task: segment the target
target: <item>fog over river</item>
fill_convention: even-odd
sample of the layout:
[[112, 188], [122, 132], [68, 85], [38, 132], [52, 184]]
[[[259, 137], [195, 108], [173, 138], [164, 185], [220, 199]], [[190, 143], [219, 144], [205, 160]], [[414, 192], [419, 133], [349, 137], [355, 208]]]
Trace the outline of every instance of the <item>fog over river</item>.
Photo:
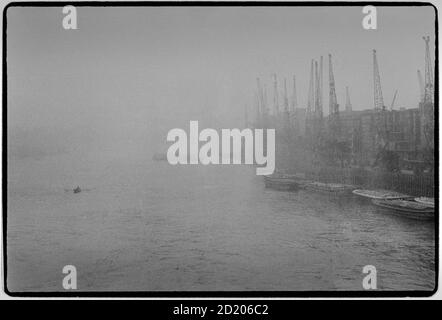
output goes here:
[[[165, 162], [156, 162], [131, 155], [116, 157], [105, 165], [94, 159], [86, 159], [71, 168], [62, 165], [69, 162], [69, 155], [60, 155], [40, 160], [21, 160], [10, 164], [8, 194], [8, 288], [13, 291], [49, 291], [62, 290], [63, 266], [71, 264], [77, 267], [79, 290], [282, 290], [362, 290], [363, 265], [375, 265], [378, 275], [378, 288], [386, 290], [431, 290], [435, 285], [434, 225], [390, 215], [356, 199], [336, 199], [306, 191], [284, 192], [265, 189], [262, 177], [257, 176], [253, 166], [172, 166]], [[64, 188], [71, 188], [72, 175], [85, 190], [80, 193], [65, 192]]]
[[[62, 291], [63, 266], [76, 266], [78, 291], [116, 291], [269, 290], [286, 291], [321, 290], [362, 290], [363, 266], [374, 265], [377, 271], [377, 288], [383, 290], [432, 290], [435, 285], [435, 231], [433, 222], [418, 222], [391, 215], [355, 198], [332, 198], [309, 191], [284, 192], [265, 189], [263, 179], [252, 165], [171, 165], [166, 161], [153, 161], [154, 155], [164, 155], [169, 145], [166, 140], [168, 131], [174, 128], [188, 130], [190, 120], [199, 121], [200, 128], [229, 129], [246, 127], [246, 109], [249, 123], [256, 118], [257, 76], [267, 91], [269, 106], [273, 106], [273, 74], [277, 74], [281, 107], [286, 78], [288, 95], [292, 95], [292, 78], [296, 76], [298, 108], [305, 110], [308, 105], [311, 61], [324, 56], [324, 117], [328, 116], [329, 94], [327, 56], [332, 54], [338, 104], [344, 109], [347, 85], [351, 87], [353, 111], [373, 108], [373, 48], [377, 50], [385, 104], [389, 107], [397, 89], [396, 108], [418, 108], [420, 90], [415, 70], [423, 71], [425, 58], [423, 35], [431, 36], [430, 48], [434, 50], [434, 9], [430, 6], [408, 7], [378, 7], [378, 30], [365, 30], [362, 26], [362, 7], [78, 7], [78, 30], [64, 30], [62, 7], [16, 7], [7, 9], [7, 146], [7, 284], [10, 291]], [[276, 149], [282, 150], [281, 142], [276, 139]], [[82, 192], [72, 192], [78, 185]]]

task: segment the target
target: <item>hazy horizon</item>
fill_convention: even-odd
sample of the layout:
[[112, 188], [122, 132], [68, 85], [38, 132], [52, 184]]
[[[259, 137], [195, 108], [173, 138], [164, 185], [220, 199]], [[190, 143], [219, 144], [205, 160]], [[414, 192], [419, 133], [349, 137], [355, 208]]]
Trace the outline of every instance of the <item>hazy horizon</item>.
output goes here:
[[419, 87], [416, 71], [424, 72], [424, 35], [431, 36], [431, 49], [434, 50], [434, 11], [432, 7], [378, 7], [378, 30], [364, 30], [361, 25], [363, 7], [105, 7], [77, 7], [78, 30], [63, 30], [61, 7], [9, 7], [8, 12], [8, 133], [15, 144], [35, 145], [36, 140], [58, 151], [65, 144], [77, 144], [82, 148], [124, 145], [130, 141], [156, 148], [166, 143], [165, 134], [173, 127], [187, 127], [190, 120], [197, 120], [215, 127], [239, 127], [244, 123], [244, 106], [253, 107], [257, 76], [267, 84], [269, 102], [272, 102], [271, 74], [277, 73], [281, 91], [284, 77], [288, 82], [288, 90], [291, 95], [293, 74], [297, 79], [298, 107], [306, 107], [311, 59], [324, 56], [324, 112], [328, 113], [328, 53], [332, 53], [338, 102], [343, 110], [345, 103], [345, 86], [349, 86], [354, 111], [373, 107], [372, 48], [377, 49], [385, 105], [389, 106], [397, 88], [396, 107], [418, 107]]

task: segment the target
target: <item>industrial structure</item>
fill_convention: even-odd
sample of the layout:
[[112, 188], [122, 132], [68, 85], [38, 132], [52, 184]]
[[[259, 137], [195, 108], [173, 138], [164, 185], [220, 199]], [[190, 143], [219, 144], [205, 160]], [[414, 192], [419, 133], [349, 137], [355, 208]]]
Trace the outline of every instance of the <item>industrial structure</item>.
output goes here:
[[401, 167], [416, 170], [432, 170], [434, 149], [434, 88], [433, 69], [429, 46], [430, 37], [423, 37], [425, 45], [425, 55], [424, 78], [419, 70], [417, 72], [420, 91], [420, 101], [418, 107], [409, 109], [394, 107], [399, 90], [395, 90], [389, 109], [385, 106], [381, 82], [381, 74], [376, 50], [372, 50], [373, 76], [373, 108], [365, 110], [353, 110], [348, 86], [346, 87], [345, 110], [340, 110], [336, 92], [336, 85], [331, 53], [328, 55], [329, 87], [329, 102], [328, 115], [324, 117], [323, 108], [323, 57], [320, 55], [319, 61], [312, 59], [310, 63], [310, 74], [306, 108], [298, 108], [298, 99], [296, 89], [296, 77], [293, 75], [293, 90], [290, 104], [288, 99], [287, 82], [284, 78], [282, 96], [280, 94], [277, 75], [273, 73], [273, 107], [271, 113], [267, 103], [267, 97], [259, 78], [257, 80], [256, 104], [257, 116], [255, 124], [261, 127], [273, 127], [277, 129], [277, 134], [283, 142], [288, 142], [287, 149], [303, 147], [312, 152], [314, 158], [318, 158], [318, 154], [332, 144], [348, 145], [350, 154], [346, 165], [369, 166], [377, 166], [380, 155], [391, 153], [398, 155]]

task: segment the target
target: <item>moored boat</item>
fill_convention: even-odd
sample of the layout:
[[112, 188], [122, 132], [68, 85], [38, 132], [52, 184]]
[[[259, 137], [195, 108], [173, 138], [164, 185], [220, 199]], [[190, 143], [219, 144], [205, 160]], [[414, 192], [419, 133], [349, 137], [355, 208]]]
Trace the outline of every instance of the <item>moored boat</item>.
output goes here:
[[369, 190], [357, 189], [352, 191], [353, 194], [366, 198], [372, 199], [383, 200], [404, 199], [412, 198], [409, 196], [398, 192], [387, 190]]
[[431, 208], [434, 208], [435, 206], [434, 198], [424, 197], [418, 197], [414, 199], [417, 202], [425, 205]]
[[165, 153], [155, 153], [152, 158], [155, 161], [167, 161], [167, 154]]
[[304, 184], [305, 188], [309, 190], [328, 194], [343, 195], [350, 195], [352, 190], [354, 189], [354, 186], [345, 184], [333, 183], [313, 182], [309, 182]]
[[295, 180], [284, 176], [264, 176], [265, 187], [267, 188], [285, 191], [289, 191], [298, 190], [299, 186], [298, 181]]
[[388, 209], [389, 212], [405, 217], [414, 219], [419, 220], [426, 220], [434, 218], [434, 209], [429, 207], [425, 205], [414, 201], [398, 199], [384, 200], [377, 199], [373, 199], [372, 202], [375, 205], [384, 209]]

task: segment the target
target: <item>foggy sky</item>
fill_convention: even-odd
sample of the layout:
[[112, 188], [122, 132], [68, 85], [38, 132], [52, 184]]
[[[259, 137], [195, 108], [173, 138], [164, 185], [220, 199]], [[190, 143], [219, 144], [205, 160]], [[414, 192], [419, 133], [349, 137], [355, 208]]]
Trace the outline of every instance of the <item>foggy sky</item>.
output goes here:
[[328, 53], [332, 53], [338, 102], [343, 110], [345, 103], [345, 86], [349, 85], [353, 109], [373, 108], [372, 48], [377, 50], [385, 106], [389, 106], [396, 88], [398, 92], [396, 107], [418, 107], [419, 89], [416, 71], [424, 72], [424, 34], [431, 37], [431, 49], [434, 50], [434, 10], [430, 7], [378, 7], [378, 30], [363, 30], [361, 23], [363, 16], [361, 7], [264, 7], [260, 8], [172, 7], [159, 8], [147, 7], [77, 7], [78, 30], [63, 30], [62, 25], [62, 8], [30, 8], [10, 7], [8, 11], [7, 51], [8, 61], [8, 127], [13, 136], [35, 138], [32, 132], [44, 132], [47, 139], [58, 139], [53, 135], [70, 136], [69, 143], [73, 143], [76, 135], [80, 144], [111, 144], [119, 142], [151, 140], [174, 127], [187, 127], [190, 120], [206, 121], [214, 126], [234, 127], [243, 125], [244, 105], [252, 106], [257, 76], [267, 83], [269, 98], [271, 102], [271, 73], [277, 73], [281, 84], [286, 76], [290, 93], [293, 75], [297, 76], [298, 102], [300, 107], [306, 107], [309, 77], [310, 59], [324, 55], [324, 112], [328, 112]]

